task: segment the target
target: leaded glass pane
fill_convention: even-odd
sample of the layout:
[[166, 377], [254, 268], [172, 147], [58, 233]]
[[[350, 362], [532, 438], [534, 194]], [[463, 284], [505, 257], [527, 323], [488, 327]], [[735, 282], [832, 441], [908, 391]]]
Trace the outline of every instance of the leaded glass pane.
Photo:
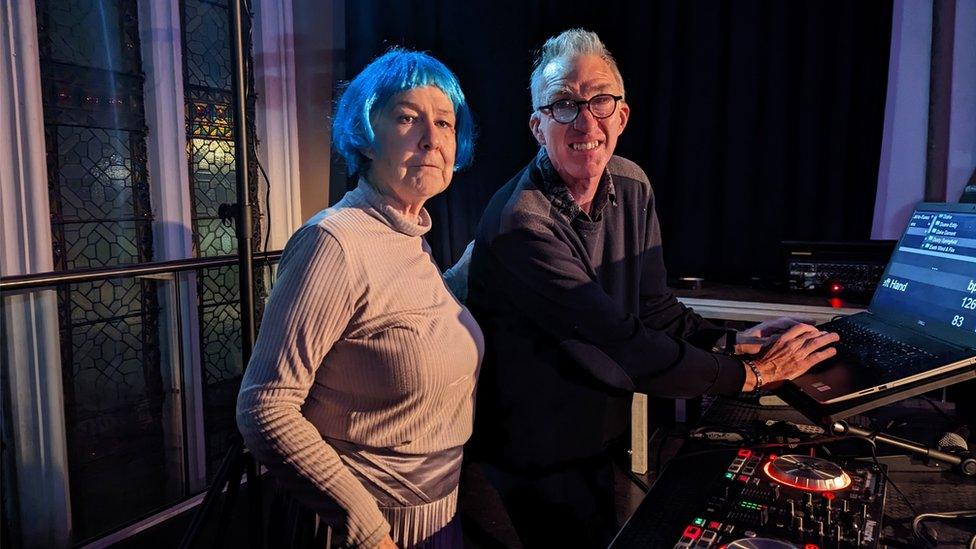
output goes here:
[[143, 102], [141, 92], [143, 81], [142, 75], [115, 73], [49, 61], [42, 58], [41, 66], [45, 100], [45, 111], [48, 125], [54, 123], [90, 127], [125, 129], [144, 134]]
[[[147, 372], [143, 370], [144, 351], [141, 314], [137, 314], [107, 321], [82, 324], [75, 324], [72, 333], [72, 354], [74, 359], [71, 371], [71, 378], [73, 383], [75, 412], [79, 417], [99, 416], [132, 404], [143, 404], [149, 400], [147, 389], [160, 387], [159, 372], [148, 373], [152, 378], [146, 379]], [[105, 417], [103, 423], [108, 425], [121, 418]], [[96, 455], [102, 453], [93, 448], [85, 454]], [[79, 425], [79, 429], [88, 432], [92, 430], [86, 425]], [[83, 444], [90, 447], [92, 443], [85, 437]]]
[[183, 53], [186, 70], [186, 84], [230, 91], [232, 87], [232, 62], [229, 12], [225, 6], [203, 0], [183, 0], [184, 16], [184, 49]]
[[189, 122], [189, 134], [195, 137], [204, 137], [232, 139], [234, 127], [234, 114], [232, 106], [232, 97], [230, 92], [196, 88], [189, 88], [186, 93], [187, 107]]
[[235, 303], [240, 299], [239, 285], [239, 268], [235, 266], [226, 266], [228, 267], [212, 268], [204, 271], [199, 288], [199, 298], [201, 305], [205, 307]]
[[66, 223], [61, 228], [65, 243], [65, 253], [64, 264], [66, 269], [90, 268], [140, 262], [140, 239], [135, 223], [129, 220], [121, 222], [83, 223]]
[[142, 293], [144, 289], [142, 283], [133, 279], [113, 279], [87, 283], [80, 283], [72, 286], [72, 290], [69, 294], [70, 304], [70, 316], [72, 324], [89, 323], [112, 318], [139, 314], [142, 310]]
[[211, 378], [209, 384], [204, 387], [205, 402], [204, 406], [205, 410], [204, 425], [206, 436], [206, 454], [208, 478], [212, 480], [213, 476], [226, 453], [232, 438], [239, 436], [235, 419], [237, 397], [242, 377], [238, 376], [222, 381]]
[[236, 181], [236, 168], [234, 146], [234, 142], [210, 139], [191, 139], [191, 164], [193, 168], [192, 176], [194, 183], [194, 212], [196, 216], [209, 217], [216, 217], [221, 203], [231, 204], [237, 202]]
[[[66, 413], [69, 430], [69, 467], [71, 474], [73, 520], [80, 538], [106, 531], [172, 500], [175, 494], [167, 492], [163, 406], [165, 395], [158, 357], [158, 344], [154, 323], [159, 313], [154, 299], [146, 300], [128, 316], [73, 323], [70, 332], [70, 346], [62, 350], [69, 358], [69, 370], [65, 372]], [[154, 283], [127, 280], [120, 287], [140, 288], [139, 297], [156, 292]], [[85, 292], [85, 288], [73, 286], [67, 294], [73, 297]]]
[[119, 0], [64, 0], [56, 1], [46, 0], [46, 26], [50, 37], [50, 59], [54, 61], [117, 72], [138, 73], [138, 60], [131, 52], [134, 46], [131, 37], [127, 36], [121, 24], [123, 17], [133, 17], [133, 6], [119, 5]]
[[58, 180], [61, 203], [61, 217], [64, 221], [98, 219], [131, 218], [133, 213], [132, 178], [132, 166], [130, 144], [130, 132], [112, 129], [87, 128], [74, 126], [57, 126], [58, 152]]
[[240, 346], [240, 311], [238, 303], [203, 308], [202, 332], [203, 361], [205, 365], [204, 374], [204, 380], [207, 385], [240, 377], [243, 371]]
[[235, 254], [237, 250], [237, 243], [236, 228], [232, 225], [228, 226], [225, 222], [218, 219], [198, 219], [195, 224], [196, 234], [198, 245], [198, 254], [202, 257], [208, 257]]

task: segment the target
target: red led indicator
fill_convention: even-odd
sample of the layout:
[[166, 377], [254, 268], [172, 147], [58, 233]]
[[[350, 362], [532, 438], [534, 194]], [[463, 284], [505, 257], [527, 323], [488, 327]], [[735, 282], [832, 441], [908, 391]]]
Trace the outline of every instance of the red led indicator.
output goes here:
[[720, 523], [716, 521], [712, 521], [708, 523], [708, 528], [712, 530], [717, 530], [721, 527], [721, 523]]
[[742, 482], [748, 482], [749, 478], [748, 476], [744, 475], [739, 475], [738, 480]]
[[841, 284], [837, 283], [832, 283], [831, 288], [832, 292], [837, 293], [841, 292], [843, 288]]
[[748, 458], [752, 455], [752, 451], [748, 449], [740, 449], [738, 452], [738, 456], [744, 458]]
[[776, 454], [770, 454], [768, 458], [770, 462], [776, 459]]
[[826, 492], [823, 494], [826, 499], [831, 500], [831, 501], [835, 499], [835, 494], [832, 492]]
[[695, 539], [699, 537], [701, 533], [701, 529], [697, 526], [689, 525], [685, 529], [682, 537], [689, 537]]
[[820, 549], [818, 545], [814, 544], [806, 544], [804, 547], [804, 549]]

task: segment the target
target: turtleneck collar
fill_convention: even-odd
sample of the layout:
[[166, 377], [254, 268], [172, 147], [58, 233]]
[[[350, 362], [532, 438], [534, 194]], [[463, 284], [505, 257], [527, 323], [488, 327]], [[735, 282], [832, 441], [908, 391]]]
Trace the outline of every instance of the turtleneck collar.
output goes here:
[[418, 216], [407, 215], [395, 208], [390, 200], [378, 192], [364, 177], [360, 177], [358, 185], [354, 192], [377, 213], [377, 217], [396, 231], [414, 237], [424, 236], [431, 228], [431, 219], [426, 209], [422, 207]]

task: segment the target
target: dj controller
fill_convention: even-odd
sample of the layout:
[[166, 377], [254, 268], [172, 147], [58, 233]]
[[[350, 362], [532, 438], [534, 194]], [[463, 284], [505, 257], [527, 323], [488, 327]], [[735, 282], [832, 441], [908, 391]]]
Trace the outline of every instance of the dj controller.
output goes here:
[[759, 448], [717, 449], [713, 447], [699, 452], [685, 452], [672, 460], [610, 547], [617, 549], [633, 547], [743, 549], [781, 549], [873, 548], [879, 546], [886, 489], [883, 473], [871, 462], [831, 460], [798, 453], [775, 454]]

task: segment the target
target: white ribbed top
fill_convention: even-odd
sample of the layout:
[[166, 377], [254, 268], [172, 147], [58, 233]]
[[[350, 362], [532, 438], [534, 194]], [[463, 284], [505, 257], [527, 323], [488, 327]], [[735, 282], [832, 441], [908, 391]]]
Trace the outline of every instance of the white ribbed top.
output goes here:
[[317, 214], [294, 234], [285, 248], [274, 289], [268, 301], [254, 352], [243, 379], [237, 412], [238, 424], [250, 451], [277, 476], [300, 502], [324, 516], [334, 516], [336, 504], [346, 513], [347, 544], [372, 548], [391, 529], [373, 497], [325, 438], [347, 441], [367, 449], [382, 449], [406, 455], [422, 455], [462, 446], [471, 434], [475, 382], [483, 351], [483, 335], [469, 312], [449, 292], [423, 238], [431, 223], [425, 209], [416, 220], [400, 214], [364, 181], [333, 207]]

